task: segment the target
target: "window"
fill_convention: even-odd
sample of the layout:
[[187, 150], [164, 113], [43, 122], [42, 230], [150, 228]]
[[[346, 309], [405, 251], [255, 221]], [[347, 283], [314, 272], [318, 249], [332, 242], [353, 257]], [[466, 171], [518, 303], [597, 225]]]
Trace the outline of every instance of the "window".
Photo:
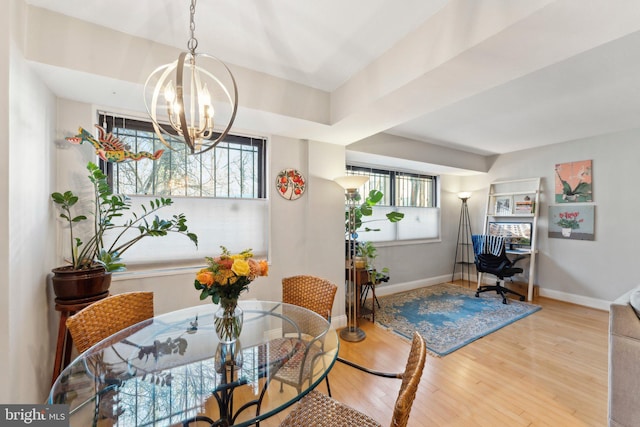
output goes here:
[[[347, 165], [347, 175], [366, 175], [371, 179], [358, 190], [363, 198], [373, 189], [381, 191], [384, 196], [382, 200], [373, 210], [373, 215], [369, 221], [374, 223], [367, 226], [380, 230], [373, 232], [360, 232], [359, 240], [381, 241], [427, 239], [434, 239], [439, 237], [440, 225], [440, 212], [438, 206], [437, 177], [432, 175], [426, 175], [389, 170], [368, 168], [357, 166]], [[385, 214], [391, 211], [398, 211], [404, 213], [405, 217], [397, 223], [391, 223], [385, 219]]]
[[139, 195], [206, 197], [265, 198], [265, 157], [266, 142], [264, 138], [258, 138], [229, 135], [213, 149], [200, 155], [191, 155], [185, 144], [173, 140], [168, 141], [176, 151], [168, 149], [155, 133], [150, 122], [111, 116], [102, 114], [98, 119], [105, 129], [130, 146], [131, 151], [137, 152], [144, 151], [154, 153], [158, 150], [165, 149], [161, 158], [155, 161], [136, 161], [106, 164], [114, 192], [120, 194]]
[[174, 205], [158, 212], [159, 217], [170, 217], [175, 214], [184, 213], [190, 230], [198, 235], [198, 249], [187, 239], [179, 235], [145, 239], [127, 251], [125, 260], [128, 270], [151, 267], [166, 266], [174, 262], [178, 265], [191, 262], [204, 263], [204, 257], [218, 255], [222, 244], [234, 253], [249, 248], [258, 256], [268, 256], [268, 202], [266, 198], [266, 138], [261, 138], [229, 135], [213, 149], [201, 155], [189, 155], [183, 143], [176, 143], [177, 152], [164, 146], [154, 131], [151, 122], [114, 116], [113, 114], [100, 114], [99, 123], [108, 131], [118, 137], [135, 152], [165, 150], [161, 158], [154, 161], [147, 159], [128, 162], [102, 164], [110, 178], [114, 193], [125, 194], [133, 199], [133, 204], [147, 204], [158, 197], [171, 197]]

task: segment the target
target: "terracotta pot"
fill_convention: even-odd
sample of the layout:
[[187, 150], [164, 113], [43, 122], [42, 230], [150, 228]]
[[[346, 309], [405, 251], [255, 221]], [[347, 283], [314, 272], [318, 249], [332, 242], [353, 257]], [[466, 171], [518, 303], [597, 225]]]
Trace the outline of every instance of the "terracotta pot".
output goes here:
[[90, 269], [82, 270], [74, 270], [71, 266], [59, 267], [52, 270], [54, 274], [52, 279], [54, 292], [57, 298], [56, 301], [89, 300], [96, 297], [104, 296], [108, 293], [111, 282], [111, 272], [107, 272], [102, 266], [98, 265]]

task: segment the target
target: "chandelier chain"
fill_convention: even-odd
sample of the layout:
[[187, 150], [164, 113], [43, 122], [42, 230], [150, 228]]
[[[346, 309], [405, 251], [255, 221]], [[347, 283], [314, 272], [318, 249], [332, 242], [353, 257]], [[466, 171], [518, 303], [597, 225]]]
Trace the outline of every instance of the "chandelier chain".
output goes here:
[[190, 11], [190, 38], [188, 41], [187, 46], [192, 56], [195, 56], [195, 51], [198, 45], [198, 41], [195, 37], [195, 14], [196, 0], [191, 0]]

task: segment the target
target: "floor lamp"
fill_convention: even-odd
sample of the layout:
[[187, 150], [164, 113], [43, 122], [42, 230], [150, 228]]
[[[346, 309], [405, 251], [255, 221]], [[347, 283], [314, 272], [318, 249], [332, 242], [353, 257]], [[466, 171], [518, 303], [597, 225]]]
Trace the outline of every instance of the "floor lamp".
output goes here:
[[[472, 193], [468, 192], [462, 192], [457, 194], [462, 203], [461, 206], [457, 243], [452, 276], [452, 281], [454, 280], [457, 264], [462, 265], [462, 278], [464, 281], [465, 266], [467, 271], [467, 281], [469, 281], [470, 275], [470, 266], [473, 262], [469, 254], [469, 250], [472, 243], [470, 239], [472, 234], [471, 230], [468, 207], [467, 202]], [[461, 249], [461, 259], [458, 261], [458, 254]]]
[[356, 234], [356, 227], [355, 210], [357, 201], [359, 197], [358, 189], [368, 181], [369, 177], [352, 175], [336, 178], [335, 181], [345, 189], [345, 194], [348, 206], [347, 225], [346, 229], [347, 235], [347, 254], [346, 273], [347, 279], [345, 285], [345, 296], [347, 320], [347, 326], [340, 331], [340, 336], [344, 341], [355, 342], [362, 341], [366, 336], [364, 332], [358, 327], [357, 316], [356, 279], [356, 268], [354, 260], [356, 245], [355, 232]]

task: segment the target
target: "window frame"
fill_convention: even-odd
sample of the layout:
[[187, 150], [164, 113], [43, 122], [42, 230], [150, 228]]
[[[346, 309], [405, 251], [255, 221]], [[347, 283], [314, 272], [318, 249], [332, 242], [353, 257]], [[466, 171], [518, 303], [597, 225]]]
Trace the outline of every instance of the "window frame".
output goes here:
[[[368, 166], [361, 164], [347, 163], [346, 168], [346, 174], [351, 174], [352, 171], [361, 172], [359, 175], [368, 175], [369, 173], [388, 174], [389, 178], [390, 195], [394, 195], [390, 200], [390, 204], [382, 204], [382, 201], [376, 205], [381, 208], [392, 209], [399, 212], [403, 212], [403, 209], [408, 210], [421, 209], [435, 217], [435, 223], [432, 223], [433, 235], [401, 239], [397, 237], [401, 234], [398, 228], [402, 226], [402, 221], [395, 223], [389, 223], [388, 227], [392, 227], [393, 239], [380, 240], [372, 239], [378, 247], [416, 244], [436, 242], [440, 242], [442, 234], [442, 222], [440, 202], [440, 184], [441, 176], [434, 174], [425, 174], [413, 171], [407, 171], [400, 169], [385, 168], [378, 166]], [[400, 175], [431, 179], [432, 181], [431, 186], [432, 200], [430, 206], [397, 206], [396, 199], [395, 179], [396, 175]], [[368, 240], [366, 236], [360, 235], [358, 240]], [[362, 200], [366, 199], [367, 194], [361, 194]], [[376, 211], [374, 207], [374, 216]]]
[[[257, 197], [238, 197], [241, 199], [267, 199], [267, 137], [249, 136], [242, 135], [235, 133], [226, 135], [223, 142], [256, 147], [257, 151], [257, 168], [256, 175], [257, 177], [256, 188]], [[104, 128], [107, 133], [111, 133], [114, 127], [137, 131], [156, 133], [151, 120], [147, 121], [139, 118], [127, 117], [125, 115], [103, 112], [98, 112], [98, 122]], [[199, 196], [176, 194], [156, 194], [124, 193], [130, 196], [140, 196], [144, 195], [151, 196], [175, 197], [216, 198], [237, 198], [233, 197], [210, 195], [202, 195], [202, 188]], [[109, 185], [112, 190], [114, 189], [114, 177], [115, 173], [114, 164], [100, 159], [99, 166], [107, 176]], [[212, 138], [217, 138], [220, 134], [215, 132]], [[165, 156], [170, 149], [163, 146], [165, 150]], [[212, 150], [224, 149], [224, 147], [217, 147]]]
[[[389, 196], [390, 204], [385, 204], [379, 203], [380, 206], [401, 207], [435, 208], [439, 207], [438, 186], [439, 176], [428, 174], [422, 174], [414, 172], [408, 172], [400, 170], [376, 168], [350, 164], [347, 164], [346, 170], [347, 174], [354, 171], [367, 173], [361, 175], [368, 175], [372, 173], [384, 175], [389, 175]], [[397, 198], [396, 181], [399, 176], [406, 176], [416, 178], [432, 180], [431, 188], [431, 192], [433, 196], [430, 206], [403, 206], [397, 204]], [[383, 200], [387, 199], [386, 194]], [[366, 195], [361, 196], [366, 197]]]

